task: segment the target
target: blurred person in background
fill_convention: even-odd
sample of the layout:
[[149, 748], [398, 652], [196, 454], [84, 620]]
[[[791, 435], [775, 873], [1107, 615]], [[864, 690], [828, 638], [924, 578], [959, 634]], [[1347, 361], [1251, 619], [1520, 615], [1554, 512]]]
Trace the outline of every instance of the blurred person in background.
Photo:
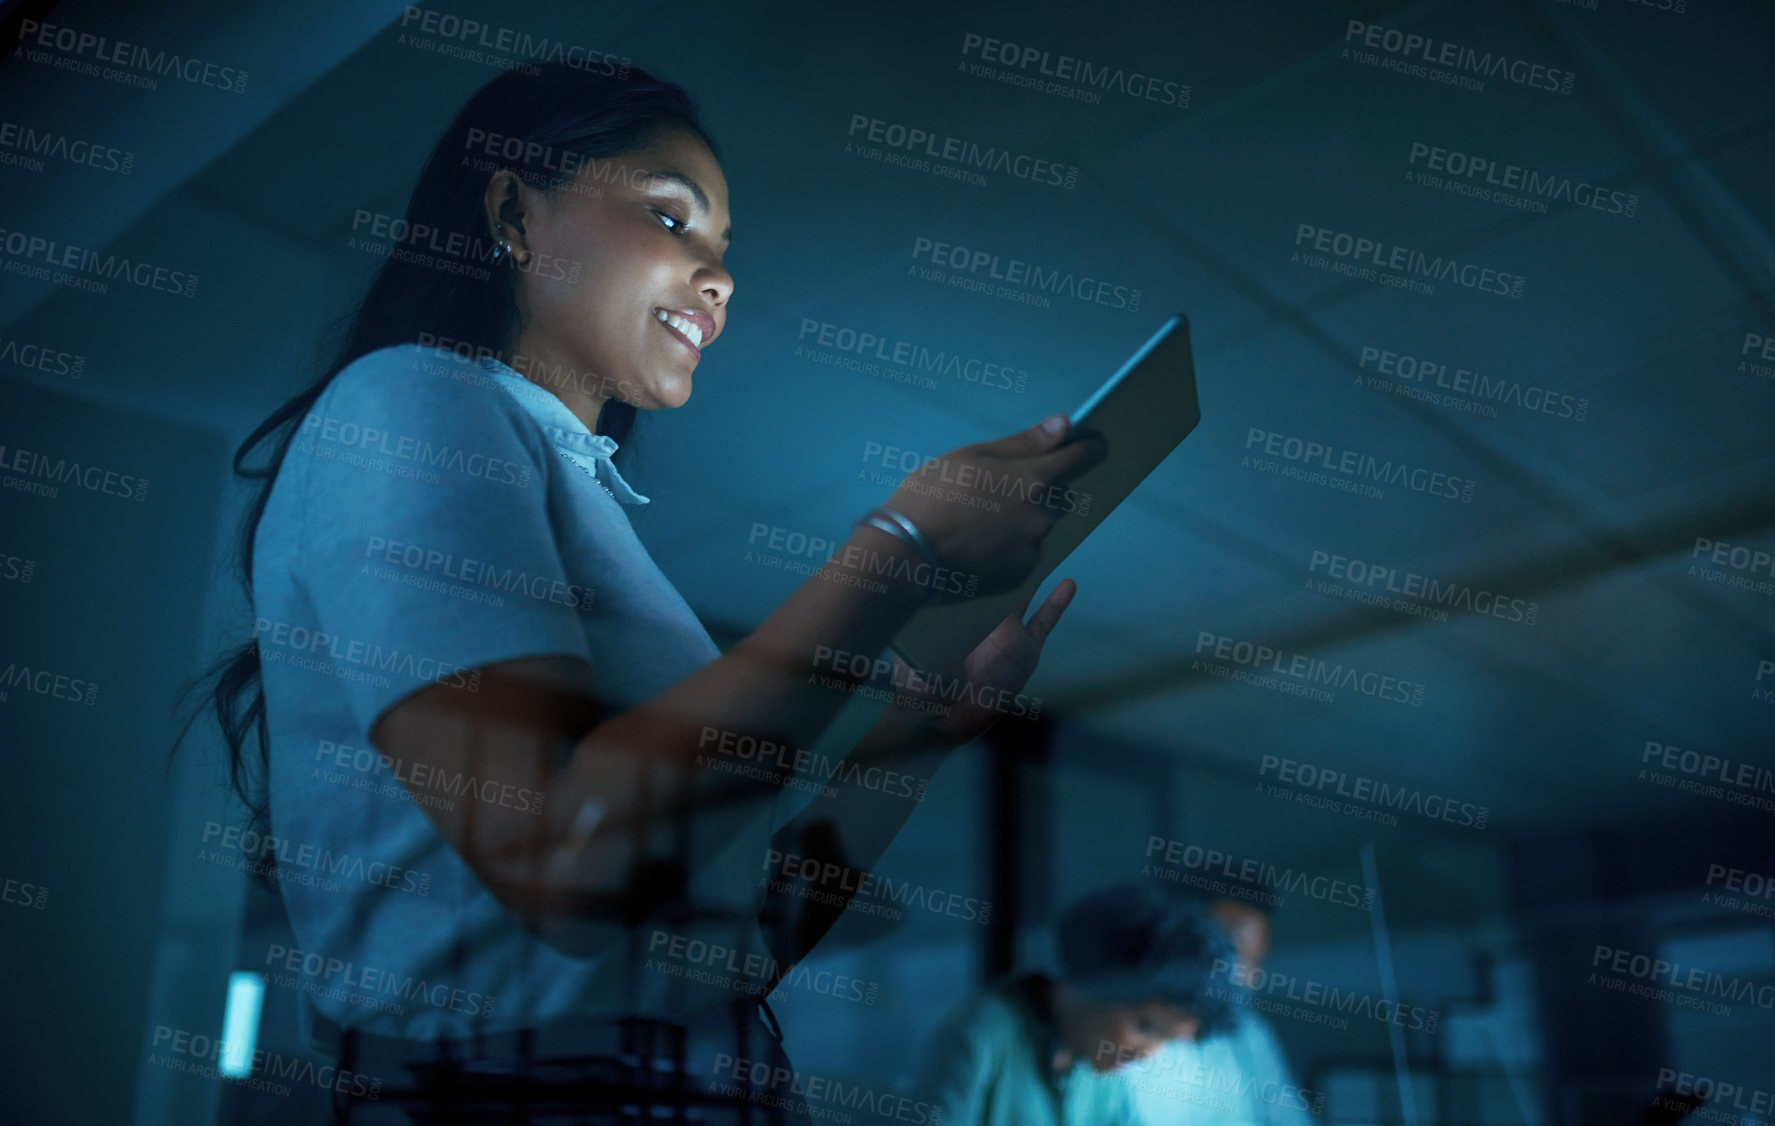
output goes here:
[[[1322, 1095], [1299, 1087], [1290, 1071], [1284, 1051], [1265, 1017], [1248, 1005], [1235, 1001], [1224, 1035], [1191, 1041], [1175, 1040], [1130, 1068], [1127, 1076], [1141, 1126], [1305, 1126], [1322, 1106]], [[1218, 880], [1225, 891], [1194, 892], [1232, 943], [1235, 961], [1215, 968], [1213, 990], [1238, 998], [1244, 994], [1236, 983], [1248, 982], [1269, 954], [1274, 915], [1281, 901], [1274, 893], [1254, 882], [1228, 878]]]
[[1119, 1069], [1154, 1053], [1168, 1042], [1215, 1035], [1231, 1022], [1234, 1002], [1212, 988], [1213, 966], [1237, 957], [1229, 938], [1200, 903], [1151, 885], [1123, 884], [1085, 896], [1064, 913], [1058, 928], [1059, 973], [1026, 973], [996, 985], [951, 1016], [938, 1031], [929, 1051], [923, 1093], [942, 1110], [944, 1126], [1124, 1126], [1137, 1122], [1135, 1107]]

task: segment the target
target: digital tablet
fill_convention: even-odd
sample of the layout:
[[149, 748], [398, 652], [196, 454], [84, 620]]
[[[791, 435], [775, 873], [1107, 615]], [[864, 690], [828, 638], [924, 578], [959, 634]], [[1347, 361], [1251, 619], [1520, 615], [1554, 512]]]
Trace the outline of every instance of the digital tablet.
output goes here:
[[1108, 455], [1098, 465], [1067, 484], [1071, 508], [1057, 520], [1043, 542], [1041, 560], [1020, 587], [1006, 592], [926, 606], [899, 633], [891, 644], [908, 662], [923, 670], [948, 674], [959, 669], [964, 658], [1005, 618], [1018, 610], [1052, 573], [1183, 440], [1200, 421], [1187, 318], [1181, 312], [1166, 322], [1070, 416], [1071, 434], [1098, 432], [1108, 441]]

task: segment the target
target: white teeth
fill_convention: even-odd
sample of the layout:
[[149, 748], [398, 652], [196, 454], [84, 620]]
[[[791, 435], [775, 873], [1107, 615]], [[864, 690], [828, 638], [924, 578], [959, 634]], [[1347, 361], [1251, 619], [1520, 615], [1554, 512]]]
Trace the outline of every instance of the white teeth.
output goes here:
[[680, 316], [662, 309], [655, 309], [655, 315], [660, 321], [669, 325], [685, 335], [696, 347], [701, 348], [703, 336], [702, 331], [696, 323]]

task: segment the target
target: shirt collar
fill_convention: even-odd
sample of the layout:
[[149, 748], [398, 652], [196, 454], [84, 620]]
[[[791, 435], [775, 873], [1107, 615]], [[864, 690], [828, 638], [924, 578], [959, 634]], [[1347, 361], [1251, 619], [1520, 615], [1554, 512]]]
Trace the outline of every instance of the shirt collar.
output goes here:
[[633, 505], [649, 504], [650, 500], [633, 489], [622, 477], [612, 460], [619, 447], [617, 442], [607, 435], [595, 435], [558, 397], [527, 379], [494, 357], [483, 357], [482, 366], [500, 386], [522, 405], [557, 448], [583, 466], [589, 462], [595, 477], [622, 503]]

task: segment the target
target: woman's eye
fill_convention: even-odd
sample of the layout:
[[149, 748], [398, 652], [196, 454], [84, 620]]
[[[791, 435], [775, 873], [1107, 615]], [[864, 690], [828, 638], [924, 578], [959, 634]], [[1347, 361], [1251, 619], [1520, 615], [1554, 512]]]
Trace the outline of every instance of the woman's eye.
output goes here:
[[668, 230], [675, 234], [682, 233], [686, 226], [684, 222], [671, 213], [660, 211], [656, 209], [653, 213], [658, 217]]

